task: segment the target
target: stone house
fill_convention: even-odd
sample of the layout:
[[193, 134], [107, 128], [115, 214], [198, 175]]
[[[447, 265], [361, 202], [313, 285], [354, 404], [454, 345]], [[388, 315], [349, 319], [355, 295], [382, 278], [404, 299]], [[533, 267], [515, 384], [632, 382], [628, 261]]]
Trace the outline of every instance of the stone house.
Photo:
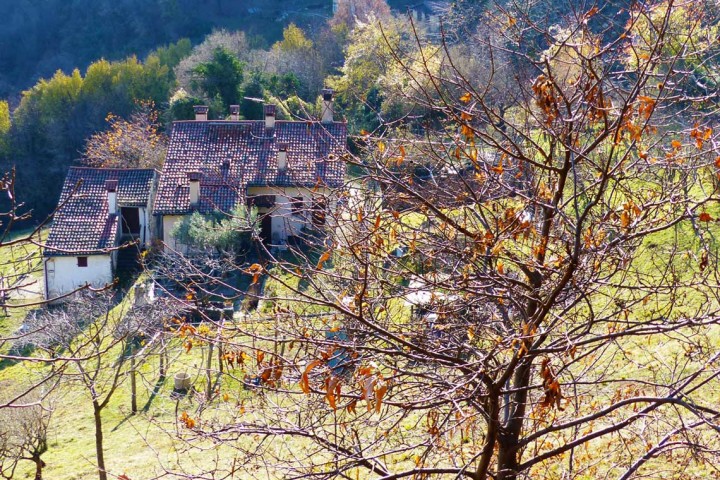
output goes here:
[[325, 212], [335, 207], [335, 200], [331, 193], [343, 184], [346, 170], [344, 158], [347, 140], [347, 125], [333, 120], [332, 90], [323, 90], [323, 112], [321, 120], [288, 121], [276, 119], [275, 105], [264, 105], [264, 118], [260, 120], [239, 120], [239, 106], [232, 106], [230, 120], [208, 120], [206, 106], [196, 106], [196, 120], [174, 122], [166, 160], [161, 175], [153, 214], [158, 218], [159, 235], [167, 247], [184, 252], [185, 248], [171, 234], [179, 221], [196, 211], [205, 214], [219, 211], [227, 214], [240, 202], [257, 207], [262, 240], [270, 247], [284, 249], [291, 237], [298, 236], [310, 225], [321, 227], [326, 221]]

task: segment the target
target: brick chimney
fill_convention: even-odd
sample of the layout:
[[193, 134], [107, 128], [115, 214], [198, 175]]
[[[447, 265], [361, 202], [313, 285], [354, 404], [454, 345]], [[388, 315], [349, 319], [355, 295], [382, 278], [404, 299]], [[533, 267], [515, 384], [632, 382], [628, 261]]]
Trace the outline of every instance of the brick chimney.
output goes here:
[[208, 112], [209, 108], [208, 106], [200, 105], [196, 105], [195, 107], [194, 105], [195, 119], [197, 121], [207, 121], [208, 119]]
[[189, 198], [191, 207], [195, 207], [199, 204], [200, 186], [200, 181], [202, 174], [198, 171], [192, 171], [187, 173], [189, 184]]
[[323, 98], [322, 105], [322, 114], [321, 119], [322, 123], [331, 123], [334, 121], [333, 114], [333, 99], [334, 91], [331, 89], [323, 89], [321, 92]]
[[230, 105], [230, 120], [233, 121], [239, 121], [240, 107], [239, 105]]
[[105, 184], [107, 193], [108, 209], [108, 213], [110, 216], [117, 215], [117, 196], [118, 180], [106, 180]]
[[269, 129], [274, 129], [276, 116], [276, 106], [272, 104], [265, 104], [264, 107], [264, 111], [265, 125], [266, 129], [271, 130]]
[[278, 154], [277, 158], [278, 166], [278, 171], [281, 172], [285, 171], [287, 168], [287, 156], [288, 144], [283, 142], [284, 143], [278, 143]]

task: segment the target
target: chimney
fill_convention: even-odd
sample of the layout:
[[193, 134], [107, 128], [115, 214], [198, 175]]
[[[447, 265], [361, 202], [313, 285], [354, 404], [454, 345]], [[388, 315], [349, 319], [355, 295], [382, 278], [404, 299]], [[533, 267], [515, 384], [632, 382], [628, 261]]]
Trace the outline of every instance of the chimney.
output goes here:
[[105, 184], [107, 192], [108, 208], [108, 213], [110, 216], [117, 215], [117, 194], [118, 180], [106, 180]]
[[195, 107], [194, 105], [195, 119], [197, 121], [207, 121], [208, 119], [208, 112], [209, 108], [208, 106], [200, 105], [196, 105]]
[[201, 172], [197, 171], [190, 171], [187, 175], [189, 182], [189, 198], [191, 207], [195, 207], [199, 204], [200, 186]]
[[264, 107], [265, 126], [267, 130], [274, 129], [275, 123], [276, 106], [272, 104], [265, 104]]
[[230, 105], [230, 120], [233, 121], [239, 121], [240, 106], [238, 105]]
[[277, 158], [278, 166], [278, 171], [281, 172], [287, 170], [287, 157], [288, 143], [278, 143], [278, 154]]
[[322, 114], [321, 119], [322, 123], [333, 123], [333, 97], [334, 91], [331, 89], [323, 89], [321, 92], [323, 98], [322, 107]]

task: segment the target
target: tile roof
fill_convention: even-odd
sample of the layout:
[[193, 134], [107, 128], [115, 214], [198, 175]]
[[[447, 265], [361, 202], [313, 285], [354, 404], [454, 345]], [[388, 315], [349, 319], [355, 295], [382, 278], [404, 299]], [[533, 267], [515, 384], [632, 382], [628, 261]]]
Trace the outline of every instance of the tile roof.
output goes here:
[[44, 256], [58, 256], [67, 255], [74, 256], [101, 253], [114, 246], [119, 223], [117, 215], [111, 217], [108, 212], [106, 180], [117, 180], [117, 207], [139, 207], [148, 205], [156, 173], [155, 169], [104, 169], [71, 167], [66, 177], [58, 204], [59, 208], [55, 214], [49, 236], [44, 249]]
[[[326, 124], [315, 121], [276, 121], [274, 129], [266, 131], [265, 120], [257, 121], [182, 121], [174, 124], [155, 204], [154, 214], [183, 214], [190, 213], [188, 172], [201, 171], [199, 212], [208, 212], [215, 209], [229, 211], [244, 195], [245, 188], [251, 186], [278, 186], [315, 187], [318, 183], [334, 188], [341, 186], [345, 176], [345, 163], [341, 158], [346, 149], [347, 129], [344, 123], [337, 122]], [[287, 143], [287, 170], [278, 172], [277, 159], [278, 147]]]

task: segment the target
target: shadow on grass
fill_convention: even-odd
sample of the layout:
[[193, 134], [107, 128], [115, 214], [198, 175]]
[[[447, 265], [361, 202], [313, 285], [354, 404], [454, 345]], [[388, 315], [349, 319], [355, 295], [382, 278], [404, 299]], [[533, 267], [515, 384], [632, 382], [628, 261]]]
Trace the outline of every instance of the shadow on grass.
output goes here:
[[[38, 309], [26, 313], [23, 319], [20, 328], [11, 335], [18, 338], [11, 345], [6, 354], [6, 355], [14, 357], [28, 357], [32, 355], [36, 348], [33, 344], [22, 341], [26, 334], [23, 329], [25, 328], [26, 320], [31, 313], [38, 310]], [[23, 358], [19, 359], [4, 358], [0, 360], [0, 371], [23, 362]]]
[[[31, 346], [27, 346], [19, 350], [11, 349], [8, 355], [13, 356], [24, 357], [28, 357], [32, 354], [35, 349]], [[3, 358], [0, 362], [0, 371], [14, 366], [25, 361], [22, 359], [17, 359]]]
[[157, 396], [164, 385], [167, 379], [166, 375], [159, 377], [147, 401], [141, 410], [144, 413], [148, 412], [154, 400]]
[[[161, 376], [163, 377], [159, 377], [148, 399], [143, 407], [136, 413], [147, 413], [158, 394], [165, 383], [167, 378], [166, 376]], [[123, 418], [111, 431], [112, 432], [116, 431], [126, 422], [132, 417], [137, 414], [130, 413]]]

